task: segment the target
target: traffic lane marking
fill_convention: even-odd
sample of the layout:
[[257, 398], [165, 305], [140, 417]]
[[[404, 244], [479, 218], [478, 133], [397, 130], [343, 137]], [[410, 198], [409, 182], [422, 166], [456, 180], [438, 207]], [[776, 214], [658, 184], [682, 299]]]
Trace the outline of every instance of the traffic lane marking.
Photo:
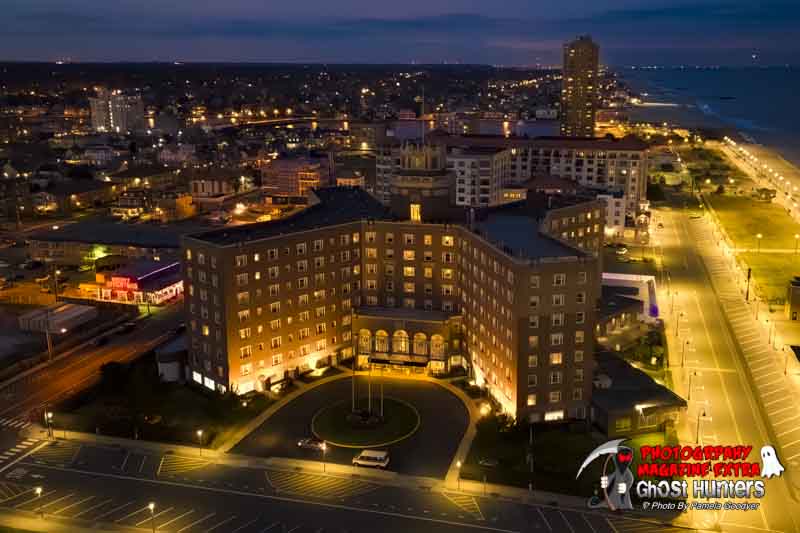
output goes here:
[[[49, 470], [80, 474], [92, 477], [102, 477], [136, 482], [146, 484], [170, 486], [232, 495], [247, 496], [260, 499], [321, 507], [344, 511], [351, 511], [397, 518], [449, 525], [465, 528], [492, 531], [497, 531], [503, 533], [518, 533], [517, 531], [466, 522], [462, 522], [415, 515], [408, 515], [397, 512], [364, 508], [354, 506], [314, 500], [305, 500], [284, 496], [263, 494], [256, 492], [247, 492], [239, 490], [208, 486], [202, 486], [159, 479], [140, 478], [102, 472], [95, 472], [72, 468], [67, 468], [50, 465], [43, 465], [32, 464], [28, 466]], [[135, 500], [128, 503], [127, 505], [134, 504]]]

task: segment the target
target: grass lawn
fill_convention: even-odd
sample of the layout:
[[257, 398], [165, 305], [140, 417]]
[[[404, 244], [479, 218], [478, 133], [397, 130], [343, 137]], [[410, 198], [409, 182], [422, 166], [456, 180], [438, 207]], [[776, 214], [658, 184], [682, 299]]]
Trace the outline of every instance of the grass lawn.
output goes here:
[[63, 402], [55, 408], [54, 427], [120, 437], [186, 444], [197, 444], [196, 430], [202, 429], [204, 446], [216, 447], [235, 431], [269, 406], [273, 402], [264, 395], [253, 395], [242, 398], [229, 394], [225, 396], [194, 386], [159, 382], [153, 355], [149, 354], [128, 365], [103, 366], [101, 382], [87, 390]]
[[[598, 488], [603, 462], [598, 459], [589, 465], [579, 479], [575, 479], [578, 469], [590, 452], [608, 439], [585, 431], [584, 424], [578, 424], [571, 429], [569, 425], [565, 424], [560, 426], [542, 425], [534, 427], [534, 489], [588, 497]], [[478, 425], [478, 432], [461, 471], [462, 479], [482, 480], [485, 475], [488, 482], [527, 487], [530, 480], [529, 465], [526, 459], [528, 451], [529, 431], [527, 424], [507, 426], [502, 419], [492, 415], [481, 420]], [[668, 440], [663, 433], [649, 433], [632, 438], [624, 444], [634, 449], [633, 472], [638, 464], [639, 446], [665, 444]], [[479, 459], [495, 459], [500, 463], [494, 467], [483, 467], [478, 464]]]
[[[417, 429], [420, 422], [419, 416], [416, 410], [408, 404], [391, 398], [384, 398], [383, 413], [385, 421], [371, 425], [362, 425], [356, 421], [351, 420], [351, 405], [350, 401], [339, 402], [325, 408], [314, 417], [312, 423], [312, 430], [317, 437], [337, 445], [361, 447], [380, 446], [410, 436]], [[379, 398], [373, 398], [373, 412], [380, 412], [380, 402]], [[359, 400], [359, 407], [366, 410], [368, 406], [366, 397]]]
[[793, 254], [772, 254], [751, 252], [739, 254], [740, 258], [750, 267], [759, 287], [759, 296], [765, 296], [769, 302], [784, 301], [786, 297], [788, 283], [793, 276], [800, 275], [800, 257]]

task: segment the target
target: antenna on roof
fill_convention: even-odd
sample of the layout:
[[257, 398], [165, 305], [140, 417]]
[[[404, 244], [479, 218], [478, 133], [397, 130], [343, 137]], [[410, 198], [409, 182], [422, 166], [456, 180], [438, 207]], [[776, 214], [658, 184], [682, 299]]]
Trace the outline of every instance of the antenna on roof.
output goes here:
[[421, 113], [420, 117], [422, 128], [422, 143], [424, 146], [425, 140], [425, 128], [426, 130], [425, 123], [425, 88], [423, 83], [422, 88], [421, 109]]

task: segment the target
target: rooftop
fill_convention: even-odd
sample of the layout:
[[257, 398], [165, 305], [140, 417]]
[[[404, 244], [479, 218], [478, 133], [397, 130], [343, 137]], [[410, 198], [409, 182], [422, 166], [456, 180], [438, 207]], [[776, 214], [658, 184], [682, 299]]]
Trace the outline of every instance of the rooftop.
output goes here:
[[635, 136], [627, 136], [620, 139], [603, 137], [597, 138], [551, 137], [507, 137], [500, 135], [457, 135], [438, 134], [429, 136], [430, 142], [443, 143], [449, 146], [457, 146], [478, 147], [482, 146], [521, 147], [551, 148], [558, 149], [576, 149], [618, 151], [643, 151], [650, 147], [647, 143]]
[[643, 408], [673, 407], [686, 407], [686, 401], [664, 386], [660, 385], [644, 372], [634, 367], [623, 359], [612, 353], [601, 351], [596, 354], [597, 375], [604, 374], [610, 378], [612, 384], [607, 388], [594, 388], [591, 402], [607, 412], [632, 409], [639, 405]]
[[166, 225], [157, 225], [141, 223], [137, 224], [130, 224], [103, 217], [83, 220], [72, 224], [63, 225], [57, 230], [47, 229], [32, 233], [28, 238], [34, 241], [59, 242], [74, 242], [105, 245], [124, 245], [151, 248], [180, 248], [180, 235], [206, 230], [209, 226], [193, 221], [188, 221]]
[[585, 252], [565, 244], [540, 232], [539, 223], [536, 219], [519, 212], [497, 210], [487, 214], [485, 219], [476, 223], [475, 227], [478, 233], [510, 255], [514, 257], [529, 259], [538, 259], [546, 257], [582, 257], [586, 256]]
[[297, 232], [343, 224], [366, 219], [393, 220], [389, 210], [361, 188], [353, 187], [328, 187], [314, 190], [314, 193], [319, 201], [311, 204], [308, 208], [280, 220], [225, 228], [192, 235], [191, 238], [222, 246], [239, 242], [254, 241]]
[[116, 172], [111, 174], [111, 178], [134, 178], [138, 177], [140, 178], [173, 172], [173, 169], [164, 166], [154, 165], [136, 165], [128, 168], [128, 169]]
[[145, 259], [141, 259], [133, 262], [113, 272], [112, 277], [125, 277], [138, 280], [142, 280], [152, 276], [164, 275], [174, 270], [180, 271], [180, 263], [177, 261], [154, 261]]
[[644, 304], [642, 300], [638, 298], [638, 288], [634, 287], [602, 285], [601, 304], [599, 311], [599, 317], [604, 318], [611, 317], [623, 312], [633, 312], [640, 313], [644, 312]]
[[87, 179], [80, 179], [53, 183], [54, 184], [43, 191], [58, 196], [63, 195], [80, 194], [88, 192], [106, 189], [110, 189], [112, 184], [95, 180]]

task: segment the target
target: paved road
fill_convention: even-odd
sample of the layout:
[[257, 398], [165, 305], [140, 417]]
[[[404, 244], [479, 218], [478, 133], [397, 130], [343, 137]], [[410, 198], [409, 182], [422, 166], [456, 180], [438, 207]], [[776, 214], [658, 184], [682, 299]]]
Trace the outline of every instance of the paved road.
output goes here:
[[[391, 469], [406, 474], [444, 478], [468, 424], [468, 413], [460, 400], [441, 386], [427, 382], [375, 377], [373, 381], [373, 394], [377, 395], [383, 380], [385, 396], [408, 401], [419, 411], [421, 423], [417, 432], [407, 439], [388, 447], [391, 453]], [[338, 401], [351, 401], [351, 380], [347, 378], [320, 386], [305, 393], [285, 406], [231, 450], [233, 453], [264, 457], [273, 456], [319, 459], [319, 452], [298, 449], [296, 444], [299, 439], [311, 435], [310, 427], [313, 416], [324, 407]], [[332, 446], [326, 454], [326, 460], [349, 465], [357, 450]], [[367, 377], [358, 377], [357, 382], [359, 397], [366, 397]]]
[[[670, 346], [670, 363], [678, 392], [690, 399], [686, 423], [680, 430], [681, 441], [714, 444], [752, 444], [756, 450], [768, 443], [779, 445], [770, 437], [769, 424], [778, 420], [763, 416], [754, 391], [758, 390], [749, 377], [746, 366], [751, 360], [750, 350], [762, 345], [758, 330], [742, 319], [747, 313], [747, 306], [736, 292], [734, 278], [721, 263], [710, 261], [708, 270], [717, 282], [726, 279], [734, 283], [734, 290], [725, 289], [718, 283], [712, 286], [703, 259], [715, 243], [703, 219], [691, 218], [689, 212], [681, 208], [655, 210], [655, 220], [665, 225], [656, 235], [664, 248], [664, 267], [669, 273], [669, 282], [660, 295], [667, 320]], [[693, 518], [705, 527], [721, 527], [725, 531], [799, 531], [793, 514], [784, 511], [797, 505], [790, 495], [787, 480], [767, 480], [767, 493], [758, 512], [705, 513]], [[785, 401], [787, 416], [793, 416], [797, 409]], [[673, 206], [683, 206], [684, 198], [675, 196]], [[722, 290], [718, 295], [714, 290], [715, 286]]]
[[[148, 532], [153, 524], [162, 532], [290, 533], [361, 532], [449, 532], [462, 531], [605, 533], [687, 531], [612, 514], [521, 503], [451, 491], [444, 492], [382, 486], [365, 478], [314, 474], [305, 472], [238, 468], [211, 464], [199, 456], [185, 457], [131, 451], [58, 440], [43, 447], [25, 459], [7, 466], [0, 474], [0, 512], [32, 515], [41, 511], [47, 519], [74, 520], [76, 524], [107, 529], [131, 527]], [[147, 507], [149, 502], [156, 503], [152, 518]], [[42, 486], [42, 496], [37, 498], [33, 489]]]
[[90, 385], [99, 378], [99, 370], [102, 365], [111, 361], [123, 362], [132, 360], [162, 343], [172, 335], [171, 331], [181, 321], [182, 307], [178, 305], [170, 308], [166, 308], [146, 319], [130, 334], [113, 334], [108, 344], [99, 347], [83, 346], [70, 350], [71, 354], [55, 362], [50, 366], [10, 385], [0, 391], [0, 427], [20, 430], [45, 406]]

